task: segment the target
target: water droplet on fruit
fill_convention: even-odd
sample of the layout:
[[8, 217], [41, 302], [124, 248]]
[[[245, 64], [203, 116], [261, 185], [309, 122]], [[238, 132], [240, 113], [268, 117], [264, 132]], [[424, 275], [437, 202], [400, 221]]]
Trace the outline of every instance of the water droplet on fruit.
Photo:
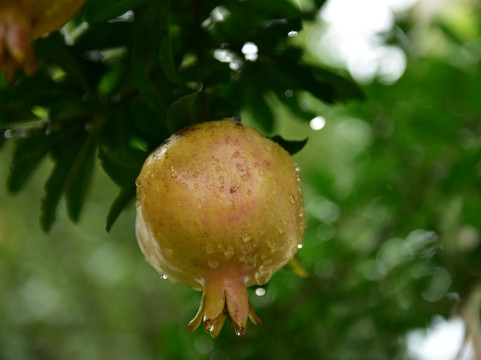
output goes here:
[[296, 166], [295, 171], [298, 172], [300, 171], [300, 167], [298, 166]]
[[177, 203], [179, 207], [180, 205], [180, 208], [183, 204], [183, 203], [180, 199]]
[[246, 181], [249, 179], [249, 175], [247, 174], [245, 174], [241, 176], [241, 180], [245, 182]]
[[208, 266], [212, 269], [217, 269], [219, 266], [219, 262], [214, 260], [210, 261], [208, 261]]
[[174, 167], [171, 167], [171, 177], [173, 178], [177, 178], [177, 175], [174, 169]]
[[303, 248], [303, 244], [298, 244], [297, 247], [299, 249]]
[[244, 232], [241, 236], [243, 241], [245, 242], [249, 242], [247, 241], [251, 240], [251, 237], [249, 233], [248, 232]]
[[256, 256], [248, 256], [245, 260], [245, 264], [247, 267], [248, 268], [252, 270], [253, 269], [256, 267]]
[[215, 251], [214, 250], [212, 243], [207, 243], [206, 246], [206, 253], [211, 254]]
[[226, 259], [230, 259], [234, 254], [234, 248], [230, 245], [228, 245], [225, 250], [224, 253], [224, 255]]
[[167, 278], [168, 280], [168, 276], [164, 274], [162, 275], [162, 279], [166, 280]]
[[244, 254], [249, 254], [247, 253], [251, 252], [252, 248], [252, 244], [253, 243], [249, 242], [245, 244], [241, 247], [241, 252]]
[[294, 195], [292, 194], [289, 195], [289, 200], [291, 204], [295, 204], [295, 202], [296, 200]]
[[171, 256], [173, 255], [173, 250], [168, 248], [166, 248], [165, 251], [166, 255]]
[[268, 245], [271, 250], [271, 252], [276, 252], [274, 251], [278, 250], [278, 245], [276, 241], [272, 241], [268, 242]]
[[224, 177], [223, 176], [219, 176], [219, 180], [220, 184], [224, 184]]
[[186, 183], [182, 183], [181, 186], [182, 188], [186, 188], [187, 187]]
[[268, 259], [264, 261], [263, 264], [264, 265], [266, 265], [267, 266], [272, 264], [272, 260], [270, 259]]
[[235, 330], [235, 334], [238, 336], [242, 336], [242, 332], [239, 330]]
[[260, 169], [258, 171], [259, 176], [264, 176], [265, 174], [264, 170]]
[[259, 272], [260, 274], [264, 274], [269, 273], [270, 269], [270, 268], [264, 265], [260, 265], [262, 266], [259, 266]]

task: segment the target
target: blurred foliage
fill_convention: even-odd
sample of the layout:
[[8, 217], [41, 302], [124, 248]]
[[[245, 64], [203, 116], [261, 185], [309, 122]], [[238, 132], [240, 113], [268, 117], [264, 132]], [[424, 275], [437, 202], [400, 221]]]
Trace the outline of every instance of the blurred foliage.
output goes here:
[[[415, 22], [406, 17], [397, 29], [409, 61], [404, 77], [390, 87], [377, 81], [360, 89], [347, 77], [305, 58], [305, 45], [295, 35], [307, 23], [314, 22], [323, 1], [301, 1], [301, 8], [288, 1], [196, 1], [90, 0], [64, 30], [35, 43], [38, 72], [31, 78], [19, 73], [12, 85], [0, 79], [0, 175], [7, 180], [7, 192], [19, 194], [14, 198], [0, 193], [0, 319], [0, 359], [250, 359], [255, 358], [360, 359], [410, 359], [405, 337], [411, 329], [427, 327], [435, 316], [461, 315], [468, 324], [479, 323], [480, 305], [476, 295], [481, 285], [481, 220], [481, 69], [481, 19], [475, 18], [468, 38], [451, 23], [440, 19], [428, 27], [421, 38]], [[305, 279], [282, 269], [260, 293], [251, 288], [251, 300], [264, 324], [250, 327], [241, 339], [225, 329], [215, 342], [201, 330], [189, 335], [186, 325], [198, 306], [200, 293], [161, 280], [142, 258], [134, 236], [134, 207], [128, 205], [135, 194], [134, 181], [146, 156], [172, 133], [189, 123], [238, 116], [290, 150], [300, 166], [308, 224], [300, 258], [310, 275]], [[326, 118], [325, 128], [315, 133], [307, 124], [319, 113]], [[65, 203], [72, 226], [60, 211], [58, 225], [52, 228], [59, 204]], [[419, 51], [426, 45], [419, 38], [438, 41], [438, 51]], [[256, 44], [258, 58], [249, 60], [244, 44]], [[36, 222], [37, 216], [50, 235], [40, 234]], [[109, 234], [101, 231], [106, 214]]]

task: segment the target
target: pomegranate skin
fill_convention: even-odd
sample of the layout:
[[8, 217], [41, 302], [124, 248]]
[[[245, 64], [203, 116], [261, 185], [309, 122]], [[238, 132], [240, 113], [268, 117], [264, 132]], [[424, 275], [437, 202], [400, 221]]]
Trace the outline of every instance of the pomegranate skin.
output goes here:
[[229, 119], [190, 126], [176, 133], [148, 157], [137, 180], [137, 212], [136, 231], [139, 244], [146, 258], [158, 272], [167, 276], [173, 281], [204, 291], [200, 311], [188, 327], [193, 331], [203, 320], [205, 329], [215, 338], [218, 334], [227, 315], [237, 334], [243, 334], [248, 315], [254, 323], [261, 323], [248, 301], [246, 286], [265, 284], [277, 270], [283, 266], [293, 257], [302, 241], [305, 225], [302, 195], [296, 166], [289, 154], [276, 143], [260, 135], [256, 130]]

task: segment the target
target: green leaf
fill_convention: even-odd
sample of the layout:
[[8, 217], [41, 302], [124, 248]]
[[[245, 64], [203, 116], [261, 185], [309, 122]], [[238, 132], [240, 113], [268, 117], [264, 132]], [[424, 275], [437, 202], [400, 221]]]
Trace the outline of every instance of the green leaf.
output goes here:
[[245, 89], [244, 94], [244, 99], [246, 108], [250, 115], [261, 128], [267, 133], [271, 133], [274, 128], [274, 117], [271, 110], [269, 106], [260, 92], [255, 88], [251, 87]]
[[133, 50], [133, 67], [134, 77], [139, 91], [141, 95], [143, 100], [146, 104], [153, 112], [157, 114], [161, 114], [164, 112], [164, 108], [163, 103], [148, 75], [147, 69], [149, 69], [144, 62], [144, 54], [142, 48], [139, 44], [135, 44]]
[[228, 83], [231, 79], [231, 71], [228, 64], [220, 62], [212, 58], [208, 58], [200, 62], [197, 62], [180, 70], [181, 74], [186, 80], [191, 81], [196, 81], [203, 84], [203, 88], [205, 88], [222, 83]]
[[315, 6], [319, 9], [323, 6], [326, 0], [314, 0]]
[[136, 193], [136, 189], [135, 182], [131, 181], [122, 187], [118, 195], [115, 199], [110, 208], [107, 216], [105, 228], [108, 233], [111, 228], [121, 213], [124, 209], [130, 202], [134, 198]]
[[287, 19], [286, 18], [267, 20], [262, 26], [257, 29], [255, 34], [252, 39], [252, 41], [261, 47], [272, 48], [278, 45], [278, 43], [288, 39], [289, 32], [293, 31], [297, 31], [297, 32], [302, 30], [302, 21], [300, 17], [296, 17]]
[[308, 139], [298, 141], [286, 140], [281, 137], [282, 136], [276, 135], [270, 138], [270, 139], [275, 142], [279, 144], [281, 146], [292, 155], [293, 155], [300, 151], [306, 144], [308, 140]]
[[[36, 41], [36, 49], [39, 56], [61, 67], [67, 75], [69, 79], [73, 80], [76, 85], [81, 87], [82, 92], [88, 91], [94, 88], [105, 68], [103, 63], [97, 62], [87, 61], [84, 56], [84, 51], [75, 46], [70, 46], [66, 45], [62, 37], [56, 32], [45, 39], [40, 39]], [[58, 88], [65, 85], [62, 83], [53, 83], [52, 88]], [[44, 87], [44, 91], [50, 91], [48, 87]], [[60, 94], [57, 98], [63, 98]], [[96, 1], [88, 1], [91, 3]], [[69, 92], [73, 90], [69, 88]]]
[[53, 123], [65, 120], [70, 120], [75, 119], [86, 118], [92, 116], [93, 114], [91, 110], [85, 108], [84, 104], [80, 103], [81, 102], [66, 100], [62, 99], [53, 104], [50, 108], [49, 113], [49, 118]]
[[84, 9], [85, 16], [87, 21], [92, 24], [109, 20], [119, 16], [130, 10], [133, 10], [139, 6], [143, 5], [147, 0], [94, 0], [92, 1], [88, 1]]
[[361, 100], [365, 100], [365, 95], [363, 91], [360, 86], [351, 79], [339, 73], [334, 72], [329, 70], [317, 68], [313, 70], [314, 74], [331, 85], [335, 90], [335, 92], [333, 100], [336, 101]]
[[16, 142], [11, 164], [7, 185], [8, 191], [15, 193], [22, 189], [25, 184], [41, 161], [48, 153], [55, 142], [55, 139], [44, 134], [41, 134], [24, 139], [18, 139]]
[[[133, 32], [134, 22], [119, 22], [109, 23], [105, 22], [105, 23], [90, 24], [86, 31], [79, 35], [75, 42], [75, 47], [83, 51], [88, 51], [94, 49], [100, 50], [103, 49], [111, 49], [124, 46], [131, 43], [133, 36]], [[96, 3], [92, 1], [88, 3]]]
[[[92, 157], [92, 149], [95, 145], [95, 140], [97, 136], [97, 131], [92, 130], [89, 134], [77, 134], [72, 131], [53, 150], [55, 161], [55, 165], [45, 185], [45, 194], [42, 200], [41, 216], [40, 220], [42, 228], [45, 232], [49, 231], [55, 220], [57, 207], [62, 196], [66, 193], [68, 194], [67, 204], [70, 217], [75, 221], [78, 217], [83, 203], [86, 190], [88, 187], [91, 175]], [[88, 174], [82, 174], [83, 170]], [[74, 193], [79, 190], [79, 194]]]
[[159, 115], [153, 113], [145, 104], [141, 99], [137, 97], [132, 100], [130, 104], [130, 115], [132, 122], [136, 129], [138, 129], [143, 137], [155, 143], [160, 144], [164, 139], [170, 135], [170, 132], [164, 127], [163, 118]]
[[160, 43], [159, 58], [161, 64], [163, 68], [164, 73], [168, 80], [174, 84], [179, 85], [183, 85], [179, 75], [172, 51], [172, 31], [169, 29], [168, 33]]
[[98, 155], [99, 157], [101, 166], [113, 181], [122, 188], [126, 183], [135, 181], [136, 178], [140, 172], [144, 161], [148, 154], [144, 152], [126, 146], [113, 149], [105, 146], [100, 146]]
[[184, 127], [200, 121], [200, 106], [199, 102], [200, 92], [195, 92], [184, 96], [173, 102], [170, 107], [167, 114], [167, 124], [172, 132], [179, 130]]
[[79, 218], [90, 183], [92, 176], [94, 165], [96, 145], [92, 139], [88, 139], [84, 144], [77, 157], [78, 166], [78, 170], [75, 170], [76, 174], [71, 179], [66, 195], [66, 203], [69, 216], [73, 222], [78, 222]]
[[310, 275], [309, 274], [304, 267], [302, 263], [298, 254], [296, 253], [294, 257], [288, 262], [290, 269], [293, 273], [301, 277], [306, 278]]

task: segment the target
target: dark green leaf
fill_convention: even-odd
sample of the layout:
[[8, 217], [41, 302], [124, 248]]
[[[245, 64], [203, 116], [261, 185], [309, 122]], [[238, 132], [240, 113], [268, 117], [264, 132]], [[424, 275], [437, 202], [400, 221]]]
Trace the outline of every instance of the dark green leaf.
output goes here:
[[35, 169], [46, 155], [55, 142], [55, 139], [44, 134], [40, 134], [24, 139], [18, 139], [16, 142], [10, 169], [7, 185], [8, 190], [13, 193], [21, 190]]
[[115, 199], [110, 208], [107, 216], [105, 228], [108, 233], [113, 225], [118, 217], [124, 209], [135, 196], [136, 191], [135, 182], [131, 181], [122, 187], [118, 195]]
[[127, 146], [115, 149], [113, 149], [103, 146], [99, 147], [99, 157], [101, 165], [106, 172], [117, 185], [122, 186], [127, 183], [135, 181], [136, 178], [140, 172], [143, 163], [148, 154], [139, 150], [133, 149]]
[[93, 115], [91, 110], [85, 108], [84, 104], [78, 102], [67, 100], [60, 100], [55, 103], [50, 107], [49, 114], [49, 118], [53, 123], [58, 122], [64, 120], [69, 120], [76, 119], [85, 118], [89, 117]]
[[[43, 230], [48, 232], [55, 221], [56, 211], [59, 202], [62, 196], [66, 193], [68, 194], [68, 206], [69, 214], [73, 220], [77, 220], [81, 209], [85, 194], [90, 179], [92, 163], [93, 163], [92, 154], [97, 134], [95, 128], [87, 134], [83, 133], [77, 134], [72, 130], [73, 134], [64, 138], [53, 150], [55, 165], [45, 185], [45, 194], [42, 200], [41, 225]], [[74, 191], [79, 191], [79, 194], [75, 194]]]
[[130, 10], [132, 10], [144, 4], [147, 0], [96, 0], [92, 1], [88, 1], [84, 9], [86, 20], [90, 23], [95, 23], [109, 20], [119, 16]]
[[335, 90], [334, 101], [361, 100], [365, 99], [364, 91], [360, 87], [360, 86], [351, 79], [341, 74], [331, 71], [324, 69], [318, 69], [314, 69], [314, 74], [324, 81], [330, 84]]
[[228, 64], [220, 62], [213, 58], [209, 58], [202, 61], [203, 62], [198, 62], [190, 66], [186, 67], [181, 70], [181, 75], [188, 81], [196, 81], [202, 84], [203, 88], [205, 88], [222, 83], [226, 83], [230, 81], [232, 72], [229, 67]]
[[286, 140], [281, 137], [282, 136], [276, 135], [270, 138], [270, 139], [276, 142], [292, 155], [293, 155], [300, 151], [306, 144], [308, 140], [308, 139], [298, 141]]
[[145, 104], [156, 114], [162, 114], [164, 111], [163, 104], [159, 95], [150, 79], [147, 71], [148, 69], [144, 61], [144, 56], [143, 51], [140, 45], [136, 43], [133, 50], [133, 67], [134, 77], [139, 91]]
[[143, 137], [155, 143], [160, 144], [164, 139], [170, 135], [166, 128], [164, 126], [164, 119], [159, 115], [154, 114], [145, 104], [142, 100], [138, 98], [134, 98], [130, 104], [130, 114], [133, 124], [140, 132]]
[[252, 39], [253, 42], [262, 47], [271, 48], [277, 46], [279, 41], [288, 39], [289, 32], [294, 31], [298, 32], [302, 30], [302, 22], [300, 17], [296, 17], [287, 19], [286, 18], [276, 19], [270, 20], [265, 22], [256, 32]]
[[246, 88], [244, 94], [244, 98], [246, 109], [250, 115], [263, 130], [267, 133], [271, 133], [274, 128], [274, 118], [271, 110], [269, 106], [266, 102], [261, 93], [259, 93], [258, 89], [251, 87], [253, 88]]
[[315, 6], [319, 9], [323, 6], [326, 1], [327, 0], [314, 0]]
[[78, 169], [71, 169], [76, 172], [72, 177], [66, 193], [66, 202], [68, 214], [73, 222], [77, 222], [79, 218], [90, 183], [92, 176], [94, 165], [96, 145], [92, 139], [88, 139], [83, 145], [78, 154], [76, 160], [78, 164]]
[[[86, 51], [94, 49], [99, 50], [125, 46], [126, 44], [130, 44], [133, 38], [133, 32], [134, 22], [114, 22], [116, 23], [104, 22], [106, 23], [89, 24], [89, 28], [76, 39], [75, 46], [78, 49], [82, 51]], [[92, 4], [96, 2], [88, 2]]]
[[[78, 49], [74, 46], [67, 46], [59, 34], [56, 33], [45, 39], [39, 39], [36, 43], [39, 55], [40, 56], [61, 67], [65, 72], [69, 79], [73, 80], [80, 87], [82, 91], [87, 91], [93, 89], [96, 85], [104, 69], [104, 65], [99, 62], [86, 61], [84, 50]], [[58, 84], [54, 83], [56, 88], [63, 85], [62, 82]], [[43, 90], [49, 90], [46, 86]]]
[[199, 92], [195, 92], [184, 96], [173, 102], [170, 107], [167, 114], [167, 124], [173, 133], [174, 132], [186, 126], [200, 121], [199, 100], [201, 93]]
[[160, 43], [159, 59], [161, 64], [163, 68], [164, 73], [169, 81], [177, 85], [182, 85], [182, 82], [180, 78], [178, 73], [177, 66], [174, 61], [174, 57], [172, 53], [172, 38], [171, 31], [170, 30]]

